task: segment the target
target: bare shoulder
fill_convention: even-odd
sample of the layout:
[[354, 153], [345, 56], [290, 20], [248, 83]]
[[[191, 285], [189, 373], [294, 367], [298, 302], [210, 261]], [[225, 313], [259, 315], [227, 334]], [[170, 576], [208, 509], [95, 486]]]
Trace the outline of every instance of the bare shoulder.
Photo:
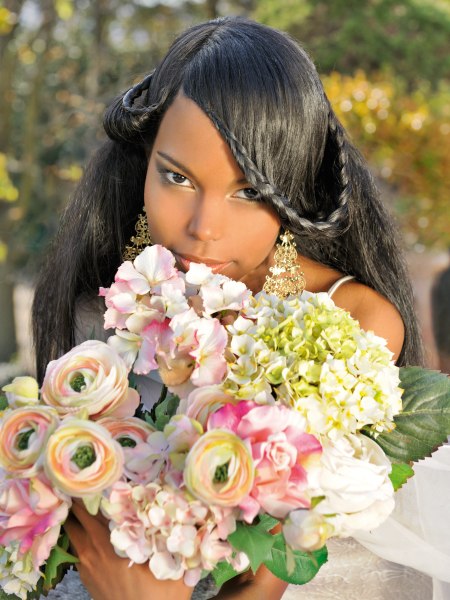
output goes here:
[[333, 299], [336, 304], [349, 312], [354, 318], [358, 320], [362, 328], [367, 331], [371, 331], [387, 340], [389, 348], [397, 358], [401, 351], [404, 339], [404, 326], [401, 315], [395, 306], [386, 298], [371, 288], [363, 284], [356, 282], [347, 282], [338, 289], [333, 296]]

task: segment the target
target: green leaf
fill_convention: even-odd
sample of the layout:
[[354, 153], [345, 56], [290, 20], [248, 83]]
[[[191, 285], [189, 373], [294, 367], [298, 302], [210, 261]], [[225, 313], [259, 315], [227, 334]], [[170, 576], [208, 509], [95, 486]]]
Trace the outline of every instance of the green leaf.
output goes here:
[[[320, 568], [327, 560], [328, 554], [326, 546], [316, 551], [309, 553], [305, 553], [287, 548], [282, 534], [278, 534], [274, 536], [275, 540], [272, 548], [270, 560], [265, 560], [265, 565], [275, 576], [284, 581], [294, 584], [301, 585], [306, 583], [315, 577]], [[293, 571], [290, 567], [290, 562], [294, 566]], [[287, 550], [289, 550], [289, 557], [287, 551]]]
[[163, 431], [165, 426], [166, 426], [172, 416], [176, 413], [180, 400], [178, 396], [169, 393], [161, 403], [156, 406], [155, 411], [155, 425], [159, 431]]
[[2, 411], [6, 409], [9, 405], [7, 399], [5, 395], [0, 395], [0, 411]]
[[279, 524], [279, 520], [267, 514], [263, 514], [258, 516], [258, 522], [252, 524], [252, 527], [255, 527], [263, 531], [271, 531], [275, 526]]
[[263, 529], [252, 525], [246, 525], [238, 522], [236, 531], [228, 536], [228, 540], [236, 550], [245, 552], [249, 559], [251, 568], [254, 574], [262, 563], [271, 558], [271, 550], [275, 540], [275, 536], [265, 532]]
[[403, 463], [392, 463], [392, 470], [389, 476], [392, 483], [395, 491], [401, 488], [408, 479], [414, 475], [414, 471], [410, 465]]
[[228, 562], [224, 561], [217, 564], [215, 568], [211, 573], [217, 586], [220, 587], [227, 581], [238, 575], [238, 574]]
[[405, 367], [400, 369], [401, 387], [405, 390], [402, 397], [403, 411], [393, 419], [396, 426], [391, 432], [381, 434], [373, 437], [393, 462], [407, 463], [425, 458], [445, 442], [450, 432], [450, 378], [445, 374], [416, 367]]
[[57, 545], [52, 550], [48, 559], [47, 560], [44, 573], [45, 585], [50, 588], [54, 579], [58, 577], [58, 570], [61, 565], [68, 563], [75, 563], [79, 562], [78, 558], [74, 556], [69, 553], [63, 548]]

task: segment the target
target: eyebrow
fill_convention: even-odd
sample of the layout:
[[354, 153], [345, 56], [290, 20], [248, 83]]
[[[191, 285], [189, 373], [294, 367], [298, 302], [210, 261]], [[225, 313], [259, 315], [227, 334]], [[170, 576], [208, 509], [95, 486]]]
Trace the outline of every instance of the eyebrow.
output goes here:
[[[166, 153], [161, 151], [158, 151], [155, 153], [185, 173], [191, 178], [195, 179], [195, 177], [189, 169], [184, 165], [176, 160]], [[249, 183], [245, 177], [236, 181], [237, 184]]]

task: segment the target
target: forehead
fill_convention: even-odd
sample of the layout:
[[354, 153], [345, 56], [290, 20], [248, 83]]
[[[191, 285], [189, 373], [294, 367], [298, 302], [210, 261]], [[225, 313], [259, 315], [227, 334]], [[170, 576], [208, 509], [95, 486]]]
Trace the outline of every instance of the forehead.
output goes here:
[[175, 99], [166, 112], [161, 122], [154, 144], [152, 154], [163, 152], [187, 166], [195, 173], [200, 173], [219, 170], [235, 177], [242, 173], [229, 147], [214, 125], [208, 117], [195, 102], [180, 93]]

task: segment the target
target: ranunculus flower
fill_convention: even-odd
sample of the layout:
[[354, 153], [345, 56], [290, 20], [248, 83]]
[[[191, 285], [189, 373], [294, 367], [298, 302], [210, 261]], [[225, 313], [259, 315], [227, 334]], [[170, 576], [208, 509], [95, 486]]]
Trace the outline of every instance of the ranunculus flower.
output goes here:
[[39, 391], [38, 382], [33, 377], [25, 376], [21, 376], [13, 379], [12, 383], [3, 386], [2, 390], [6, 393], [8, 404], [10, 408], [16, 408], [33, 405], [39, 403]]
[[337, 515], [330, 520], [340, 536], [349, 536], [357, 529], [369, 530], [378, 526], [387, 518], [394, 508], [394, 491], [389, 476], [392, 465], [379, 445], [367, 436], [360, 434], [343, 437], [335, 443], [325, 442], [319, 482], [318, 495], [325, 495], [324, 499], [318, 503], [314, 510], [323, 515]]
[[52, 548], [57, 542], [61, 525], [67, 517], [70, 506], [70, 499], [56, 494], [44, 475], [30, 479], [7, 479], [0, 484], [0, 545], [7, 546], [14, 542], [19, 543], [19, 554], [31, 553], [34, 569], [38, 570], [48, 557]]
[[253, 505], [246, 503], [244, 520], [251, 521], [261, 508], [266, 512], [277, 518], [284, 518], [288, 513], [297, 508], [309, 507], [311, 498], [310, 491], [316, 484], [316, 479], [319, 468], [322, 449], [320, 442], [312, 435], [305, 433], [305, 419], [295, 412], [282, 405], [268, 406], [260, 406], [251, 401], [235, 404], [228, 404], [210, 416], [208, 423], [208, 431], [212, 432], [217, 428], [227, 428], [250, 445], [256, 471], [254, 484], [250, 497], [255, 501]]
[[239, 400], [232, 396], [223, 392], [219, 386], [203, 386], [192, 391], [186, 399], [182, 399], [176, 413], [185, 414], [189, 417], [199, 422], [205, 429], [210, 415], [226, 404], [236, 404]]
[[78, 413], [82, 409], [86, 409], [91, 419], [97, 419], [104, 416], [128, 417], [133, 415], [139, 404], [139, 393], [128, 386], [128, 370], [123, 360], [108, 344], [94, 340], [89, 340], [77, 346], [57, 360], [50, 362], [47, 368], [42, 388], [42, 399], [46, 404], [54, 407], [61, 416]]
[[47, 443], [44, 461], [44, 469], [50, 480], [56, 488], [71, 496], [81, 498], [88, 498], [99, 494], [119, 479], [123, 473], [124, 458], [122, 448], [119, 443], [114, 440], [108, 430], [96, 422], [73, 418], [69, 418], [51, 435]]
[[36, 406], [28, 408], [18, 408], [5, 413], [0, 424], [0, 465], [16, 477], [31, 477], [37, 474], [42, 465], [43, 459], [43, 450], [50, 434], [57, 428], [60, 422], [57, 412], [53, 408], [42, 406]]
[[249, 447], [238, 437], [229, 431], [217, 429], [208, 432], [199, 438], [187, 455], [184, 473], [184, 480], [187, 488], [195, 496], [207, 504], [232, 507], [237, 506], [252, 490], [254, 479], [254, 466]]
[[148, 483], [152, 480], [154, 468], [154, 460], [150, 455], [150, 450], [147, 441], [149, 436], [156, 431], [151, 425], [141, 419], [134, 417], [129, 417], [125, 419], [117, 419], [113, 417], [105, 417], [96, 422], [108, 430], [112, 436], [122, 447], [124, 455], [124, 473], [129, 480], [142, 484]]

